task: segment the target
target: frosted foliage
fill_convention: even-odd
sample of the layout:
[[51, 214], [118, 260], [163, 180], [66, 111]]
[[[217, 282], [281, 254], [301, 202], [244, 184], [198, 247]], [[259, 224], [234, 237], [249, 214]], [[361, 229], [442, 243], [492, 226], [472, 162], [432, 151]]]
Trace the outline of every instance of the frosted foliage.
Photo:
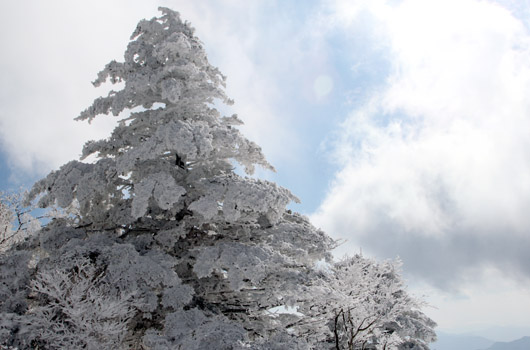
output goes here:
[[35, 191], [38, 187], [38, 192], [48, 189], [48, 194], [42, 197], [40, 202], [43, 206], [47, 206], [57, 202], [58, 205], [62, 207], [66, 207], [70, 205], [74, 199], [76, 187], [82, 183], [82, 179], [86, 174], [90, 174], [90, 169], [94, 165], [84, 164], [76, 161], [72, 161], [60, 167], [62, 168], [58, 172], [53, 172], [46, 178], [38, 182], [30, 195], [36, 195]]
[[198, 328], [200, 326], [204, 323], [208, 321], [208, 317], [202, 312], [196, 309], [186, 311], [182, 310], [169, 314], [166, 318], [164, 327], [166, 336], [174, 339], [181, 338], [189, 333], [192, 333], [194, 329]]
[[114, 185], [112, 181], [118, 179], [113, 160], [109, 159], [103, 159], [95, 164], [87, 164], [76, 161], [72, 161], [64, 165], [57, 171], [52, 172], [45, 178], [36, 183], [29, 194], [29, 198], [36, 198], [39, 194], [44, 193], [40, 198], [38, 203], [40, 207], [50, 207], [57, 205], [68, 210], [71, 214], [83, 216], [92, 219], [101, 215], [112, 207], [114, 203], [122, 198], [122, 194]]
[[224, 84], [224, 78], [217, 69], [210, 66], [200, 43], [193, 35], [193, 30], [186, 24], [181, 21], [175, 12], [162, 8], [164, 15], [160, 19], [144, 20], [140, 22], [131, 37], [132, 40], [125, 53], [125, 62], [119, 63], [114, 61], [108, 64], [104, 70], [98, 74], [98, 79], [93, 83], [97, 86], [109, 78], [113, 83], [125, 81], [125, 88], [119, 92], [111, 92], [108, 97], [96, 100], [93, 105], [82, 113], [78, 119], [92, 119], [98, 114], [106, 114], [110, 112], [117, 116], [123, 109], [139, 106], [150, 107], [156, 102], [168, 103], [172, 100], [176, 101], [189, 100], [194, 103], [212, 102], [214, 98], [226, 99], [223, 91], [218, 86]]
[[309, 344], [305, 340], [287, 333], [276, 333], [267, 340], [259, 344], [253, 345], [253, 350], [287, 350], [285, 349], [294, 350], [304, 350], [309, 348]]
[[216, 200], [215, 196], [207, 195], [202, 197], [190, 204], [189, 209], [196, 213], [201, 215], [204, 219], [208, 221], [215, 217], [221, 208], [221, 204]]
[[27, 309], [27, 303], [26, 298], [28, 294], [28, 290], [26, 287], [30, 280], [31, 271], [28, 266], [31, 258], [31, 253], [24, 251], [10, 251], [7, 253], [1, 253], [0, 258], [0, 319], [2, 319], [4, 313], [23, 312]]
[[392, 262], [377, 263], [368, 259], [357, 256], [334, 264], [327, 273], [327, 277], [320, 282], [320, 286], [315, 289], [317, 303], [308, 309], [303, 308], [299, 311], [330, 320], [331, 327], [334, 331], [335, 342], [339, 349], [355, 349], [369, 346], [374, 349], [403, 348], [413, 348], [406, 346], [414, 345], [415, 349], [428, 349], [428, 343], [435, 340], [436, 336], [432, 329], [436, 324], [422, 313], [418, 311], [422, 304], [407, 294], [398, 271], [401, 262]]
[[[225, 77], [208, 62], [202, 44], [178, 13], [161, 7], [162, 17], [141, 21], [133, 33], [122, 62], [112, 61], [99, 73], [93, 85], [121, 82], [122, 89], [95, 100], [77, 119], [90, 121], [102, 114], [112, 114], [121, 118], [109, 138], [85, 143], [81, 160], [67, 163], [34, 185], [27, 199], [47, 209], [60, 207], [39, 231], [9, 245], [0, 256], [0, 347], [27, 349], [147, 349], [155, 350], [250, 349], [266, 350], [295, 349], [381, 349], [424, 348], [433, 335], [433, 322], [418, 310], [418, 304], [405, 293], [398, 272], [388, 263], [379, 264], [359, 257], [335, 264], [330, 251], [338, 244], [301, 215], [285, 209], [297, 197], [274, 183], [241, 176], [234, 172], [235, 161], [250, 175], [257, 165], [271, 170], [258, 145], [246, 139], [236, 128], [243, 123], [237, 115], [223, 116], [215, 107], [222, 103], [231, 104], [224, 91]], [[10, 215], [0, 206], [0, 229], [6, 230]], [[287, 314], [273, 311], [289, 307]], [[82, 162], [90, 155], [93, 163]], [[29, 217], [14, 215], [27, 221]]]
[[181, 310], [167, 315], [163, 332], [156, 332], [152, 331], [147, 333], [143, 340], [145, 345], [152, 349], [185, 349], [194, 350], [211, 349], [228, 350], [243, 349], [244, 340], [246, 339], [246, 331], [239, 326], [231, 322], [223, 316], [209, 314], [197, 309]]
[[13, 213], [10, 209], [5, 203], [1, 202], [0, 203], [0, 239], [4, 240], [6, 238], [10, 236], [12, 231], [12, 222], [14, 218]]
[[84, 151], [84, 156], [97, 151], [121, 153], [130, 146], [137, 146], [118, 163], [120, 171], [129, 170], [131, 161], [149, 159], [166, 151], [175, 152], [189, 161], [208, 161], [213, 157], [237, 159], [250, 173], [254, 168], [254, 164], [272, 168], [264, 159], [258, 146], [242, 137], [236, 129], [231, 128], [231, 120], [224, 122], [218, 118], [218, 111], [207, 106], [219, 98], [226, 103], [230, 103], [223, 90], [225, 78], [218, 70], [209, 64], [204, 50], [199, 40], [193, 36], [193, 30], [186, 24], [180, 21], [178, 14], [170, 10], [162, 8], [164, 16], [159, 19], [140, 22], [125, 53], [125, 62], [121, 63], [113, 61], [100, 73], [94, 84], [98, 86], [108, 78], [114, 83], [124, 81], [126, 86], [119, 92], [112, 91], [107, 97], [98, 99], [77, 118], [92, 120], [96, 115], [111, 113], [117, 115], [123, 110], [138, 107], [150, 108], [156, 103], [164, 104], [167, 108], [155, 114], [142, 112], [130, 114], [128, 127], [121, 130], [130, 132], [114, 133], [108, 142], [88, 144]]
[[41, 224], [40, 220], [48, 216], [46, 213], [39, 218], [32, 216], [31, 212], [35, 209], [33, 205], [24, 203], [24, 199], [27, 194], [26, 192], [12, 193], [0, 192], [0, 252], [5, 251], [15, 244], [23, 241], [37, 233], [41, 229]]
[[322, 257], [322, 251], [327, 251], [336, 246], [335, 242], [323, 232], [314, 228], [305, 216], [298, 214], [283, 215], [284, 220], [279, 221], [278, 223], [267, 230], [267, 243], [283, 254], [289, 256], [295, 256], [300, 260], [307, 264], [311, 264]]
[[269, 182], [265, 181], [249, 179], [242, 179], [236, 176], [232, 175], [227, 177], [225, 176], [215, 178], [211, 180], [205, 180], [200, 182], [200, 186], [205, 188], [204, 192], [208, 189], [207, 194], [191, 204], [188, 208], [201, 215], [207, 220], [212, 220], [219, 211], [224, 221], [232, 222], [248, 220], [252, 221], [256, 221], [260, 215], [265, 215], [271, 223], [277, 223], [284, 211], [285, 206], [292, 200], [298, 200], [290, 192]]
[[184, 225], [180, 225], [164, 230], [159, 231], [155, 237], [156, 242], [162, 247], [166, 249], [171, 249], [176, 243], [180, 239], [185, 237], [187, 233]]
[[164, 173], [156, 173], [147, 178], [135, 185], [134, 192], [134, 197], [132, 203], [132, 215], [135, 219], [144, 215], [148, 207], [149, 201], [152, 197], [160, 208], [166, 210], [171, 208], [175, 203], [179, 201], [180, 197], [186, 193], [186, 190], [182, 187], [176, 184], [175, 179], [169, 175]]
[[223, 209], [225, 217], [228, 221], [236, 221], [246, 213], [254, 211], [265, 214], [271, 223], [277, 223], [281, 216], [284, 210], [278, 210], [275, 208], [284, 208], [293, 198], [289, 192], [270, 183], [258, 181], [244, 181], [237, 183], [231, 182], [226, 186], [227, 190], [223, 204]]
[[183, 91], [184, 84], [180, 81], [174, 78], [170, 78], [165, 80], [161, 84], [162, 98], [168, 100], [172, 103], [177, 103], [181, 96]]
[[[133, 169], [136, 163], [140, 161], [155, 159], [166, 152], [176, 153], [188, 160], [194, 160], [206, 158], [207, 147], [203, 146], [201, 150], [198, 145], [194, 144], [194, 133], [200, 134], [201, 128], [197, 126], [195, 130], [191, 129], [193, 126], [188, 123], [177, 121], [175, 122], [170, 122], [166, 125], [159, 126], [155, 133], [149, 140], [142, 143], [136, 147], [126, 152], [123, 156], [118, 159], [118, 169], [121, 173], [125, 173]], [[197, 135], [199, 139], [205, 135]]]
[[110, 286], [104, 282], [104, 272], [96, 270], [88, 261], [76, 261], [73, 269], [64, 269], [39, 272], [32, 284], [33, 291], [47, 300], [47, 304], [29, 311], [36, 321], [34, 327], [38, 329], [42, 341], [46, 342], [50, 348], [67, 349], [80, 349], [123, 348], [122, 341], [126, 333], [128, 320], [132, 317], [133, 313], [129, 300], [132, 295], [120, 293], [116, 294]]
[[244, 284], [244, 280], [250, 281], [253, 285], [257, 285], [266, 275], [267, 271], [273, 269], [275, 264], [281, 263], [281, 257], [266, 249], [258, 247], [251, 247], [241, 244], [234, 243], [230, 244], [224, 244], [200, 249], [200, 252], [197, 258], [198, 262], [194, 265], [194, 273], [200, 278], [209, 276], [215, 271], [221, 273], [225, 271], [231, 287], [235, 290], [239, 290]]
[[[137, 307], [146, 312], [153, 312], [158, 306], [158, 289], [163, 287], [163, 306], [176, 308], [185, 305], [192, 300], [193, 289], [188, 286], [182, 285], [182, 281], [172, 268], [177, 263], [173, 258], [160, 251], [154, 250], [144, 255], [140, 255], [132, 245], [126, 244], [115, 244], [110, 248], [101, 251], [97, 261], [106, 262], [106, 280], [115, 288], [125, 293], [136, 293], [135, 298]], [[169, 305], [170, 300], [173, 304]]]
[[163, 293], [161, 303], [162, 307], [176, 309], [187, 304], [192, 300], [193, 290], [189, 286], [183, 285], [177, 282], [174, 286], [168, 287]]

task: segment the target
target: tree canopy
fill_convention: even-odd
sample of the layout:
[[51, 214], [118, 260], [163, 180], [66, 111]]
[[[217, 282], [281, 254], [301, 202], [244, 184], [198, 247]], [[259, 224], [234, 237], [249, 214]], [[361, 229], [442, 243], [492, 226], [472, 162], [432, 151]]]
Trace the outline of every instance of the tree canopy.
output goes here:
[[[258, 146], [244, 137], [236, 127], [243, 122], [235, 115], [223, 117], [214, 104], [231, 102], [224, 93], [225, 77], [208, 62], [204, 49], [188, 23], [182, 21], [178, 13], [163, 7], [161, 17], [140, 21], [125, 52], [124, 62], [111, 61], [97, 76], [95, 87], [108, 80], [122, 88], [97, 99], [77, 119], [90, 121], [99, 116], [111, 114], [119, 118], [119, 123], [108, 139], [85, 143], [80, 161], [71, 161], [35, 184], [27, 199], [43, 207], [61, 206], [68, 215], [56, 216], [36, 234], [15, 245], [0, 256], [0, 345], [28, 349], [425, 349], [434, 338], [434, 323], [419, 311], [421, 304], [406, 293], [396, 264], [380, 263], [358, 256], [335, 262], [330, 254], [337, 242], [311, 224], [306, 217], [286, 209], [287, 203], [298, 200], [287, 190], [271, 182], [238, 175], [234, 168], [237, 163], [250, 175], [257, 165], [272, 170]], [[97, 159], [92, 162], [85, 161], [90, 155]]]

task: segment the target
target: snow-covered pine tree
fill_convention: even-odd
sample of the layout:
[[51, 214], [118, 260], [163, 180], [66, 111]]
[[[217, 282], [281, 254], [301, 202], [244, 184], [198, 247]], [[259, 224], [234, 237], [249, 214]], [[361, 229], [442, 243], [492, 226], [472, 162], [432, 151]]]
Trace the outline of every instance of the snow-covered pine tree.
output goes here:
[[[234, 171], [235, 161], [250, 175], [256, 165], [271, 169], [258, 146], [242, 136], [236, 126], [242, 123], [237, 116], [222, 117], [213, 103], [232, 103], [223, 92], [225, 77], [209, 64], [201, 44], [189, 24], [182, 21], [176, 12], [161, 7], [163, 16], [139, 22], [126, 51], [124, 62], [109, 62], [93, 84], [97, 86], [109, 79], [113, 83], [122, 83], [123, 88], [97, 100], [76, 119], [90, 121], [98, 115], [111, 113], [122, 118], [109, 139], [86, 143], [82, 157], [96, 156], [94, 162], [71, 161], [34, 185], [28, 200], [37, 200], [41, 207], [57, 205], [68, 211], [68, 217], [57, 217], [46, 225], [37, 236], [19, 244], [0, 256], [0, 346], [30, 349], [359, 349], [390, 349], [387, 334], [393, 334], [392, 343], [395, 348], [425, 349], [433, 337], [432, 324], [422, 313], [410, 314], [418, 305], [403, 294], [399, 279], [387, 279], [378, 264], [359, 257], [347, 262], [333, 263], [330, 253], [336, 243], [300, 215], [286, 210], [286, 205], [295, 198], [289, 191], [271, 183], [237, 175]], [[352, 341], [351, 327], [363, 329], [362, 342]], [[356, 283], [362, 280], [363, 297], [373, 292], [380, 296], [364, 300]], [[354, 322], [368, 317], [372, 328]], [[395, 280], [401, 291], [387, 292]], [[274, 312], [278, 307], [299, 311], [287, 313]], [[356, 309], [371, 310], [369, 314], [356, 314]], [[391, 303], [400, 303], [399, 310], [390, 308]], [[365, 276], [358, 280], [346, 276]]]

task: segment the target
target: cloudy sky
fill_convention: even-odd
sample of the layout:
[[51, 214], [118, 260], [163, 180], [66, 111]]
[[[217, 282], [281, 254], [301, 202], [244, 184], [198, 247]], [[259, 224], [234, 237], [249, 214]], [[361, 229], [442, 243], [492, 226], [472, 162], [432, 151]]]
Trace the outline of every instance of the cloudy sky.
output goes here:
[[[42, 1], [21, 0], [0, 2], [0, 75], [0, 190], [26, 186], [71, 159], [77, 158], [85, 141], [105, 137], [113, 127], [113, 118], [99, 118], [90, 125], [72, 120], [108, 87], [94, 89], [90, 83], [109, 60], [120, 59], [138, 20], [155, 16], [159, 5], [173, 8], [193, 24], [212, 61], [228, 78], [227, 92], [237, 102], [231, 109], [245, 121], [244, 133], [261, 146], [278, 173], [258, 172], [258, 176], [275, 181], [293, 191], [303, 202], [292, 208], [310, 216], [315, 225], [345, 242], [337, 251], [337, 256], [359, 252], [382, 259], [401, 257], [410, 288], [434, 306], [425, 310], [446, 332], [474, 331], [500, 340], [530, 334], [530, 69], [530, 3], [526, 1], [429, 0], [231, 1], [142, 0]], [[511, 329], [511, 333], [496, 334], [491, 329]]]

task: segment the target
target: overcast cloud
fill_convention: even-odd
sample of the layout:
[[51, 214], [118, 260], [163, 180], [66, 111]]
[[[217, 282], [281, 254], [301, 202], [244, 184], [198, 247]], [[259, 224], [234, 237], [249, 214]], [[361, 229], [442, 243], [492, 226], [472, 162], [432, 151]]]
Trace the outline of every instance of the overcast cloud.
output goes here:
[[408, 273], [416, 274], [442, 288], [454, 288], [485, 266], [493, 266], [514, 277], [530, 279], [530, 214], [530, 102], [530, 37], [528, 29], [508, 11], [494, 4], [482, 1], [418, 1], [410, 0], [392, 6], [377, 2], [348, 10], [347, 2], [339, 3], [346, 29], [360, 11], [371, 11], [388, 48], [392, 69], [385, 86], [371, 96], [365, 105], [352, 111], [344, 123], [335, 147], [336, 157], [342, 168], [336, 175], [325, 199], [313, 218], [315, 222], [336, 236], [349, 239], [342, 252], [358, 245], [374, 255], [403, 258]]

